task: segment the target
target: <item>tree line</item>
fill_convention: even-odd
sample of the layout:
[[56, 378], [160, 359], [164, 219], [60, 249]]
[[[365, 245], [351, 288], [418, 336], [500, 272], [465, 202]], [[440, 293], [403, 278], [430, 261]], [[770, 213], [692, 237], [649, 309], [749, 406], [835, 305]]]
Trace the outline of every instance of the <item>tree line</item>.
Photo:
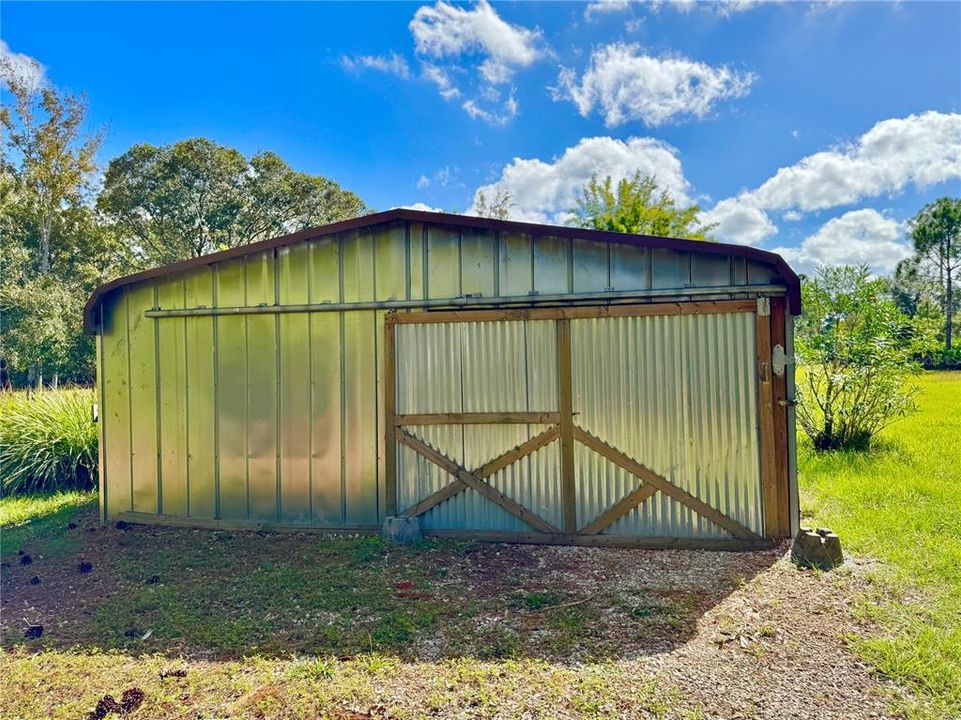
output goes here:
[[0, 171], [0, 385], [88, 383], [94, 379], [95, 350], [92, 339], [81, 333], [81, 312], [87, 297], [98, 284], [125, 274], [364, 214], [370, 210], [356, 194], [325, 177], [295, 171], [276, 153], [262, 151], [250, 157], [205, 138], [188, 139], [165, 147], [139, 143], [100, 168], [95, 161], [105, 133], [85, 130], [87, 107], [84, 97], [30, 84], [29, 79], [8, 70], [2, 73], [10, 99], [0, 111], [4, 142]]

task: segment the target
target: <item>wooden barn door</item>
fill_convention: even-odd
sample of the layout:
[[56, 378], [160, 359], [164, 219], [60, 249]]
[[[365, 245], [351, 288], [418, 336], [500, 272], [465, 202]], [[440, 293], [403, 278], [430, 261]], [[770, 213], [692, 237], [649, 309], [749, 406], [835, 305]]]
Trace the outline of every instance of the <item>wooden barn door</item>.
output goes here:
[[779, 498], [768, 491], [764, 476], [777, 472], [773, 377], [761, 360], [770, 356], [770, 316], [753, 300], [572, 308], [433, 312], [389, 315], [386, 322], [385, 361], [387, 513], [419, 517], [428, 533], [533, 542], [625, 545], [692, 545], [746, 547], [776, 535]]

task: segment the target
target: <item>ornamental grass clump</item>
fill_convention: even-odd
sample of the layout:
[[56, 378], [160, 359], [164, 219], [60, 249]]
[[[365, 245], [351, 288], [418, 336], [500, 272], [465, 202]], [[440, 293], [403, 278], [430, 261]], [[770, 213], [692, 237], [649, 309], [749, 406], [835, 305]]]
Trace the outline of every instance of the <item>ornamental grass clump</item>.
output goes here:
[[97, 476], [98, 434], [92, 415], [94, 392], [88, 389], [41, 390], [30, 395], [22, 392], [0, 394], [0, 486], [4, 494], [93, 488]]

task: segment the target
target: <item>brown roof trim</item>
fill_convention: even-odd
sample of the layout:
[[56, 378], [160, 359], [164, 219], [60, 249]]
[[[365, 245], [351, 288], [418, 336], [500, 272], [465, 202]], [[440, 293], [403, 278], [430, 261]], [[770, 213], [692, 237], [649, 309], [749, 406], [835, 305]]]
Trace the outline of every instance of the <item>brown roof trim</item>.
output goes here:
[[97, 287], [88, 300], [83, 311], [83, 327], [86, 334], [94, 334], [97, 329], [95, 318], [98, 305], [109, 292], [131, 284], [313, 239], [332, 234], [398, 221], [408, 221], [461, 226], [478, 229], [573, 238], [605, 242], [625, 242], [649, 247], [744, 257], [774, 267], [786, 283], [788, 301], [792, 314], [800, 314], [800, 282], [798, 277], [782, 257], [774, 253], [747, 246], [593, 230], [581, 228], [502, 220], [446, 213], [439, 213], [397, 208], [327, 225], [303, 230], [290, 234], [154, 268], [118, 278]]

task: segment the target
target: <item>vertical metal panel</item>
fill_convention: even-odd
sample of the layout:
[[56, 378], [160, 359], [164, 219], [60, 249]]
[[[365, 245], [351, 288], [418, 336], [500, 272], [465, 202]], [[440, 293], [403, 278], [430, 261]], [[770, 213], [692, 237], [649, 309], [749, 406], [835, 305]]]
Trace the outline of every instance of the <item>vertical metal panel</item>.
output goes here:
[[[278, 431], [277, 402], [278, 388], [276, 317], [251, 315], [246, 317], [247, 385], [248, 406], [247, 413], [248, 490], [250, 520], [264, 522], [276, 522], [278, 515], [277, 439]], [[274, 302], [274, 259], [271, 251], [247, 257], [246, 270], [246, 305], [270, 304]]]
[[[187, 396], [188, 401], [187, 433], [189, 490], [188, 501], [190, 517], [212, 519], [216, 514], [215, 418], [216, 414], [214, 379], [214, 348], [213, 317], [193, 317], [186, 319]], [[209, 267], [188, 273], [185, 277], [185, 304], [189, 307], [213, 306], [213, 272]]]
[[[342, 521], [343, 498], [342, 491], [342, 423], [341, 362], [342, 356], [341, 313], [314, 313], [309, 315], [311, 378], [311, 489], [312, 523], [322, 525], [339, 525]], [[311, 303], [341, 301], [340, 274], [340, 260], [341, 246], [337, 238], [321, 240], [311, 244], [309, 293]]]
[[705, 287], [729, 285], [733, 283], [731, 258], [728, 256], [703, 253], [691, 253], [691, 285], [698, 287]]
[[504, 296], [522, 296], [530, 294], [534, 290], [533, 277], [533, 255], [532, 238], [530, 234], [504, 233], [499, 246], [499, 266], [498, 273], [500, 288], [500, 294]]
[[539, 294], [558, 293], [570, 292], [571, 252], [571, 242], [566, 238], [547, 236], [535, 236], [534, 243], [534, 288]]
[[156, 400], [155, 330], [154, 322], [143, 315], [144, 311], [154, 306], [154, 290], [151, 282], [130, 287], [127, 294], [129, 340], [128, 351], [130, 386], [130, 405], [133, 410], [130, 417], [132, 497], [132, 509], [137, 512], [154, 513], [158, 512], [158, 483], [157, 462], [158, 446]]
[[653, 248], [649, 250], [651, 254], [651, 288], [654, 289], [687, 287], [690, 280], [690, 260], [689, 253], [658, 248]]
[[461, 295], [460, 277], [461, 273], [460, 260], [460, 234], [457, 228], [444, 227], [430, 225], [428, 229], [427, 262], [426, 272], [429, 278], [428, 294], [430, 298], [448, 298]]
[[425, 264], [426, 247], [423, 240], [425, 232], [423, 224], [411, 222], [408, 226], [409, 248], [410, 299], [421, 299], [427, 297], [426, 291]]
[[[311, 418], [310, 395], [312, 349], [308, 314], [287, 314], [278, 316], [281, 366], [280, 371], [280, 521], [287, 523], [308, 523], [311, 518]], [[309, 246], [305, 244], [278, 249], [279, 275], [278, 297], [281, 304], [299, 304], [309, 302]]]
[[[376, 314], [372, 310], [342, 313], [343, 371], [344, 519], [347, 524], [375, 524], [378, 520], [377, 494], [377, 388], [378, 359], [376, 355]], [[372, 236], [366, 231], [345, 239], [343, 251], [343, 297], [345, 302], [374, 299], [375, 290], [375, 268]]]
[[495, 280], [495, 274], [497, 266], [497, 234], [491, 231], [473, 230], [465, 229], [461, 238], [461, 293], [466, 295], [471, 294], [479, 294], [485, 297], [490, 297], [496, 295]]
[[[187, 393], [186, 360], [186, 319], [178, 319], [158, 323], [158, 340], [159, 389], [161, 450], [160, 455], [160, 474], [162, 485], [162, 507], [165, 514], [186, 516], [188, 503], [187, 452], [187, 422], [189, 397]], [[184, 308], [184, 279], [181, 274], [158, 281], [157, 288], [158, 301], [161, 307]]]
[[102, 322], [100, 331], [102, 347], [102, 374], [100, 379], [103, 402], [101, 418], [107, 452], [104, 469], [108, 484], [106, 514], [110, 516], [132, 510], [131, 461], [131, 422], [128, 370], [127, 289], [109, 294], [102, 305]]
[[[220, 518], [228, 520], [246, 520], [249, 516], [247, 466], [247, 317], [215, 317], [217, 333], [217, 400], [219, 491]], [[245, 304], [245, 261], [241, 260], [216, 265], [216, 290], [218, 306], [236, 306]]]
[[574, 266], [573, 270], [574, 282], [573, 291], [577, 293], [592, 292], [602, 292], [611, 286], [609, 259], [610, 244], [594, 241], [575, 239], [573, 243], [573, 256]]
[[767, 284], [778, 281], [777, 273], [773, 267], [751, 260], [747, 260], [747, 285]]
[[378, 364], [376, 353], [376, 315], [374, 311], [343, 312], [344, 373], [344, 409], [343, 428], [345, 447], [345, 519], [347, 524], [374, 524], [378, 523], [377, 492], [377, 461], [378, 429], [376, 396]]
[[[757, 532], [763, 531], [757, 444], [753, 358], [754, 350], [753, 313], [572, 320], [575, 412], [579, 425], [662, 475], [670, 481]], [[641, 536], [710, 538], [727, 536], [726, 532], [660, 492], [607, 529], [606, 533]], [[582, 446], [576, 451], [579, 525], [584, 525], [637, 486], [638, 480]]]
[[610, 243], [610, 285], [616, 290], [621, 291], [646, 289], [650, 287], [650, 249], [624, 243]]
[[374, 229], [373, 237], [375, 264], [372, 271], [376, 277], [375, 300], [407, 300], [407, 255], [405, 226], [399, 224]]

